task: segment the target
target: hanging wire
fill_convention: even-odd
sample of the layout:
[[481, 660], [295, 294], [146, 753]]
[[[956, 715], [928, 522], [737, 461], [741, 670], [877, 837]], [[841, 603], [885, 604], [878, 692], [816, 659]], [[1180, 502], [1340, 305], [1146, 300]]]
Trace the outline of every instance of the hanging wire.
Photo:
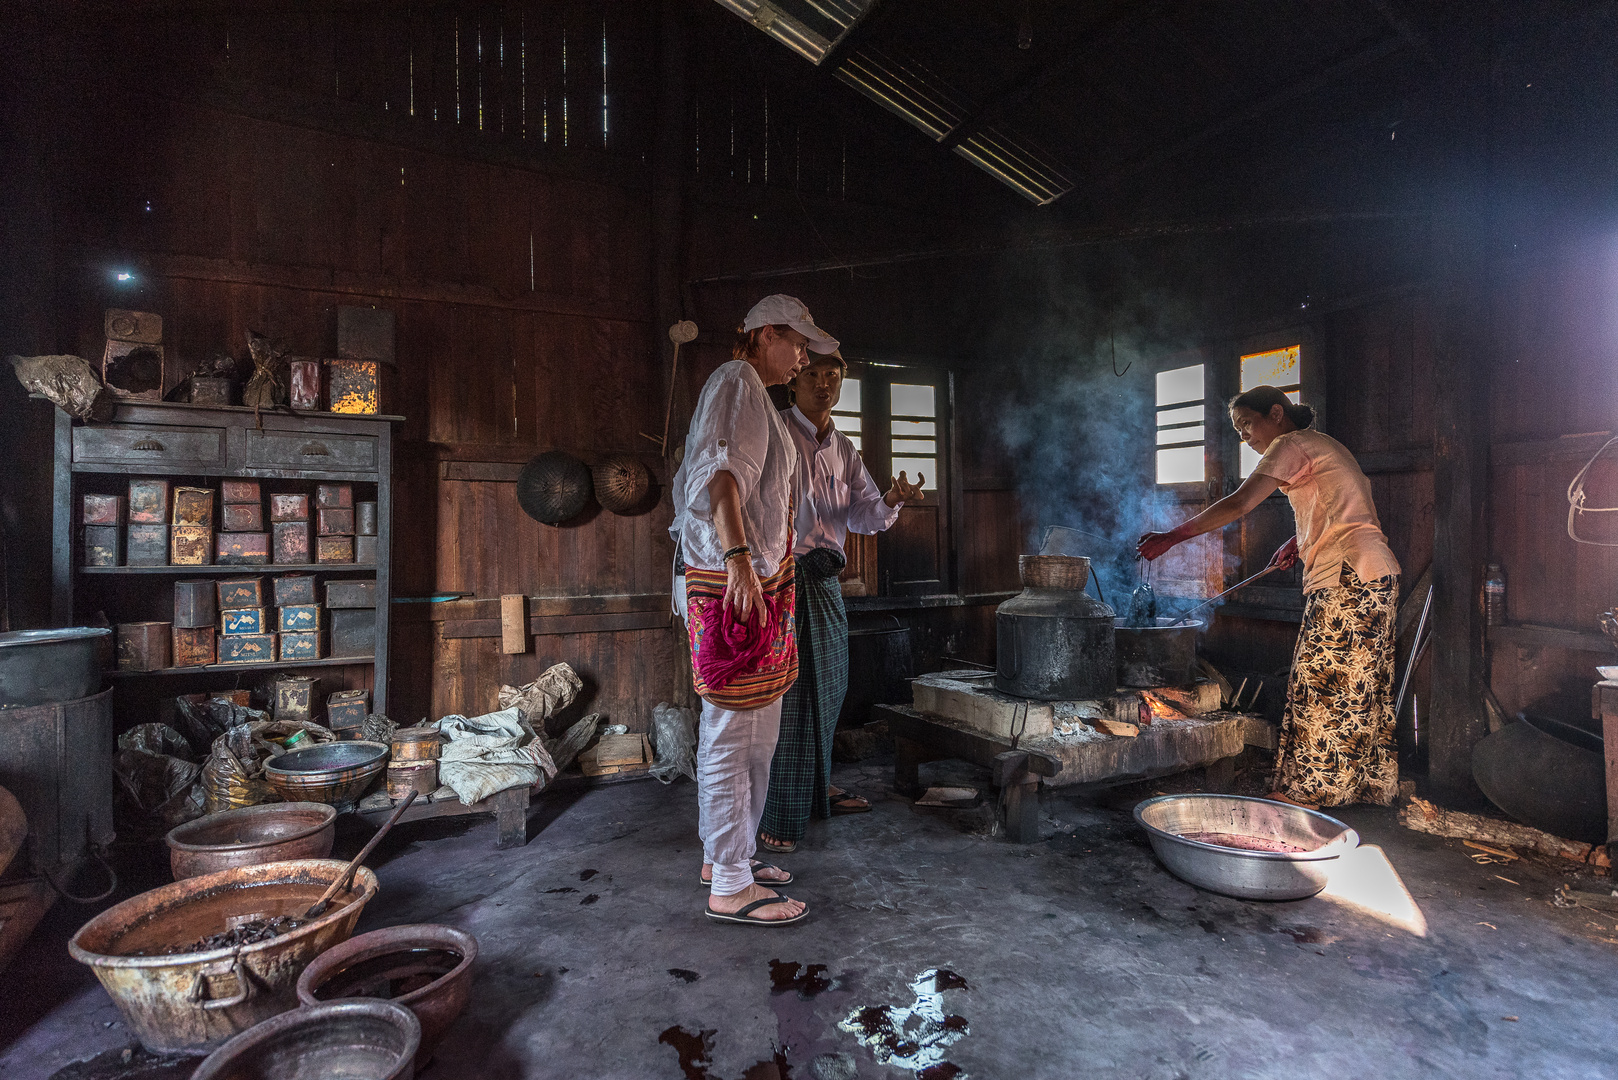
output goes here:
[[1116, 364], [1116, 347], [1115, 332], [1110, 336], [1111, 348], [1111, 362], [1113, 373], [1116, 377], [1123, 377], [1132, 366], [1133, 361], [1130, 361], [1122, 372], [1118, 371]]
[[1605, 542], [1585, 539], [1578, 536], [1576, 530], [1576, 520], [1579, 514], [1618, 513], [1618, 507], [1586, 507], [1584, 485], [1589, 472], [1599, 458], [1618, 442], [1618, 435], [1607, 440], [1570, 482], [1567, 493], [1569, 507], [1567, 523], [1568, 536], [1577, 543], [1605, 547], [1618, 547], [1618, 542]]

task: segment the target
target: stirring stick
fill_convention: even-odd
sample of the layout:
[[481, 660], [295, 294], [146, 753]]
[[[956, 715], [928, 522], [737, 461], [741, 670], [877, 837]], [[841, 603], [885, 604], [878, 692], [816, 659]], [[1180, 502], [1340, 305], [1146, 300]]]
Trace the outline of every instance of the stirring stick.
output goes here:
[[415, 799], [418, 793], [412, 790], [386, 822], [348, 865], [343, 872], [328, 888], [321, 898], [302, 915], [305, 920], [316, 918], [323, 914], [332, 898], [345, 887], [357, 869], [398, 820]]

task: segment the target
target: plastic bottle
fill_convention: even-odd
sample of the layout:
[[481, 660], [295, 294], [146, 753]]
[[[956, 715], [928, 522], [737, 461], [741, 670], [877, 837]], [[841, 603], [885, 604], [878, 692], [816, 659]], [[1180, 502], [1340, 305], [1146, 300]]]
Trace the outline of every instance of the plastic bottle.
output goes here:
[[1497, 563], [1489, 563], [1486, 568], [1486, 574], [1483, 586], [1486, 626], [1500, 626], [1506, 622], [1506, 581], [1503, 567]]

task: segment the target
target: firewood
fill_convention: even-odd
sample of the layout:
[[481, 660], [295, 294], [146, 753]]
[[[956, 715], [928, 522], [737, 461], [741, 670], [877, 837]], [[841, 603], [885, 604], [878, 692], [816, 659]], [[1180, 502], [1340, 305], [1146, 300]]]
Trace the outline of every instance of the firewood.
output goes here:
[[1091, 718], [1086, 717], [1086, 722], [1097, 730], [1106, 734], [1121, 737], [1138, 737], [1140, 729], [1138, 725], [1099, 717]]
[[1417, 796], [1398, 812], [1399, 822], [1414, 831], [1466, 841], [1478, 841], [1601, 865], [1594, 857], [1597, 851], [1604, 858], [1604, 848], [1565, 839], [1527, 826], [1468, 813], [1444, 810]]

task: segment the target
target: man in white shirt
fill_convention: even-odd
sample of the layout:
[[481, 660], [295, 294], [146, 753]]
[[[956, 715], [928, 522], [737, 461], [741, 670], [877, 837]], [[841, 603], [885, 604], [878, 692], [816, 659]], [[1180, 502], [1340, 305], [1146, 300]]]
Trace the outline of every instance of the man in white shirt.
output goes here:
[[847, 621], [838, 575], [845, 565], [844, 544], [849, 531], [870, 536], [893, 526], [903, 502], [923, 499], [924, 476], [911, 485], [903, 471], [885, 494], [876, 486], [853, 443], [835, 428], [830, 411], [839, 403], [846, 365], [839, 351], [817, 356], [789, 384], [796, 402], [783, 416], [797, 450], [799, 500], [796, 509], [795, 535], [798, 677], [782, 701], [780, 732], [772, 763], [759, 840], [770, 851], [790, 853], [805, 833], [809, 818], [869, 811], [867, 800], [830, 787], [832, 737], [848, 687]]

